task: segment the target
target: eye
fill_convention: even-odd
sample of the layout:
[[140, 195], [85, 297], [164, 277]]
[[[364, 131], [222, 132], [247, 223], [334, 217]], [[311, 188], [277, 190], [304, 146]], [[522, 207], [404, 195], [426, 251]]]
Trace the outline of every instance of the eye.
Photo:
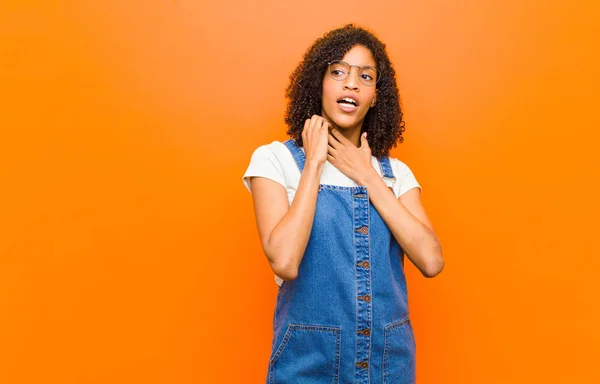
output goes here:
[[346, 73], [342, 70], [338, 69], [334, 69], [331, 71], [331, 75], [336, 76], [334, 77], [342, 76]]
[[375, 68], [370, 66], [365, 66], [367, 67], [363, 67], [360, 73], [360, 78], [363, 83], [367, 85], [371, 85], [375, 83], [378, 76], [377, 70]]
[[340, 80], [348, 76], [349, 69], [350, 69], [347, 64], [343, 62], [338, 60], [339, 61], [334, 61], [329, 64], [329, 68], [330, 74], [333, 78]]

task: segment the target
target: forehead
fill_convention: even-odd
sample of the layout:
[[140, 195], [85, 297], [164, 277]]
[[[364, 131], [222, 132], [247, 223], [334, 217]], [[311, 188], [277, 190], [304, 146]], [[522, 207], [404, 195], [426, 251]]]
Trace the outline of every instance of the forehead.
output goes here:
[[352, 65], [365, 66], [375, 66], [376, 64], [372, 54], [370, 50], [366, 47], [362, 45], [357, 44], [350, 49], [344, 56], [342, 60]]

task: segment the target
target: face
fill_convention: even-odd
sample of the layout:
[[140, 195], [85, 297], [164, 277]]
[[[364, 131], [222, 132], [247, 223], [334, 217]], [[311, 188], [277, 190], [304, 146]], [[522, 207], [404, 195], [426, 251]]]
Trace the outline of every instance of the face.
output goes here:
[[[369, 49], [361, 45], [355, 45], [345, 55], [342, 60], [351, 65], [349, 74], [344, 80], [337, 80], [329, 74], [327, 69], [323, 79], [322, 102], [322, 116], [330, 122], [337, 128], [342, 130], [349, 129], [361, 129], [365, 116], [376, 100], [376, 87], [364, 85], [359, 79], [359, 67], [368, 66], [376, 67], [376, 63]], [[341, 100], [345, 98], [350, 98], [354, 100], [356, 105]], [[340, 72], [334, 72], [335, 75]]]

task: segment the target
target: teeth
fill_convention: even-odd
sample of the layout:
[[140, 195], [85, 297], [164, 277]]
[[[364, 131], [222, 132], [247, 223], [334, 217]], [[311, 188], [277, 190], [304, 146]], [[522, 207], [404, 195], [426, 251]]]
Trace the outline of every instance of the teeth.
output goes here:
[[353, 99], [349, 98], [344, 98], [340, 100], [343, 101], [356, 105], [356, 103]]

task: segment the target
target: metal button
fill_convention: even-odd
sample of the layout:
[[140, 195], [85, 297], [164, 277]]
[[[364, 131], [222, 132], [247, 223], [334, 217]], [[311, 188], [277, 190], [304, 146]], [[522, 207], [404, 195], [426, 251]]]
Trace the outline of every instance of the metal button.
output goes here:
[[357, 363], [357, 366], [364, 369], [368, 368], [368, 362], [362, 361], [364, 362], [361, 362]]
[[367, 195], [366, 194], [360, 193], [359, 194], [355, 194], [354, 197], [357, 198], [363, 198]]
[[370, 333], [370, 329], [364, 329], [359, 331], [356, 333], [364, 335], [365, 336], [370, 336], [371, 332]]
[[370, 302], [371, 300], [370, 294], [369, 296], [368, 294], [363, 296], [363, 300], [366, 302]]
[[369, 261], [366, 260], [361, 263], [362, 267], [367, 268], [369, 268], [370, 264]]
[[363, 226], [359, 228], [354, 231], [361, 233], [365, 235], [368, 234], [368, 228], [367, 226]]

